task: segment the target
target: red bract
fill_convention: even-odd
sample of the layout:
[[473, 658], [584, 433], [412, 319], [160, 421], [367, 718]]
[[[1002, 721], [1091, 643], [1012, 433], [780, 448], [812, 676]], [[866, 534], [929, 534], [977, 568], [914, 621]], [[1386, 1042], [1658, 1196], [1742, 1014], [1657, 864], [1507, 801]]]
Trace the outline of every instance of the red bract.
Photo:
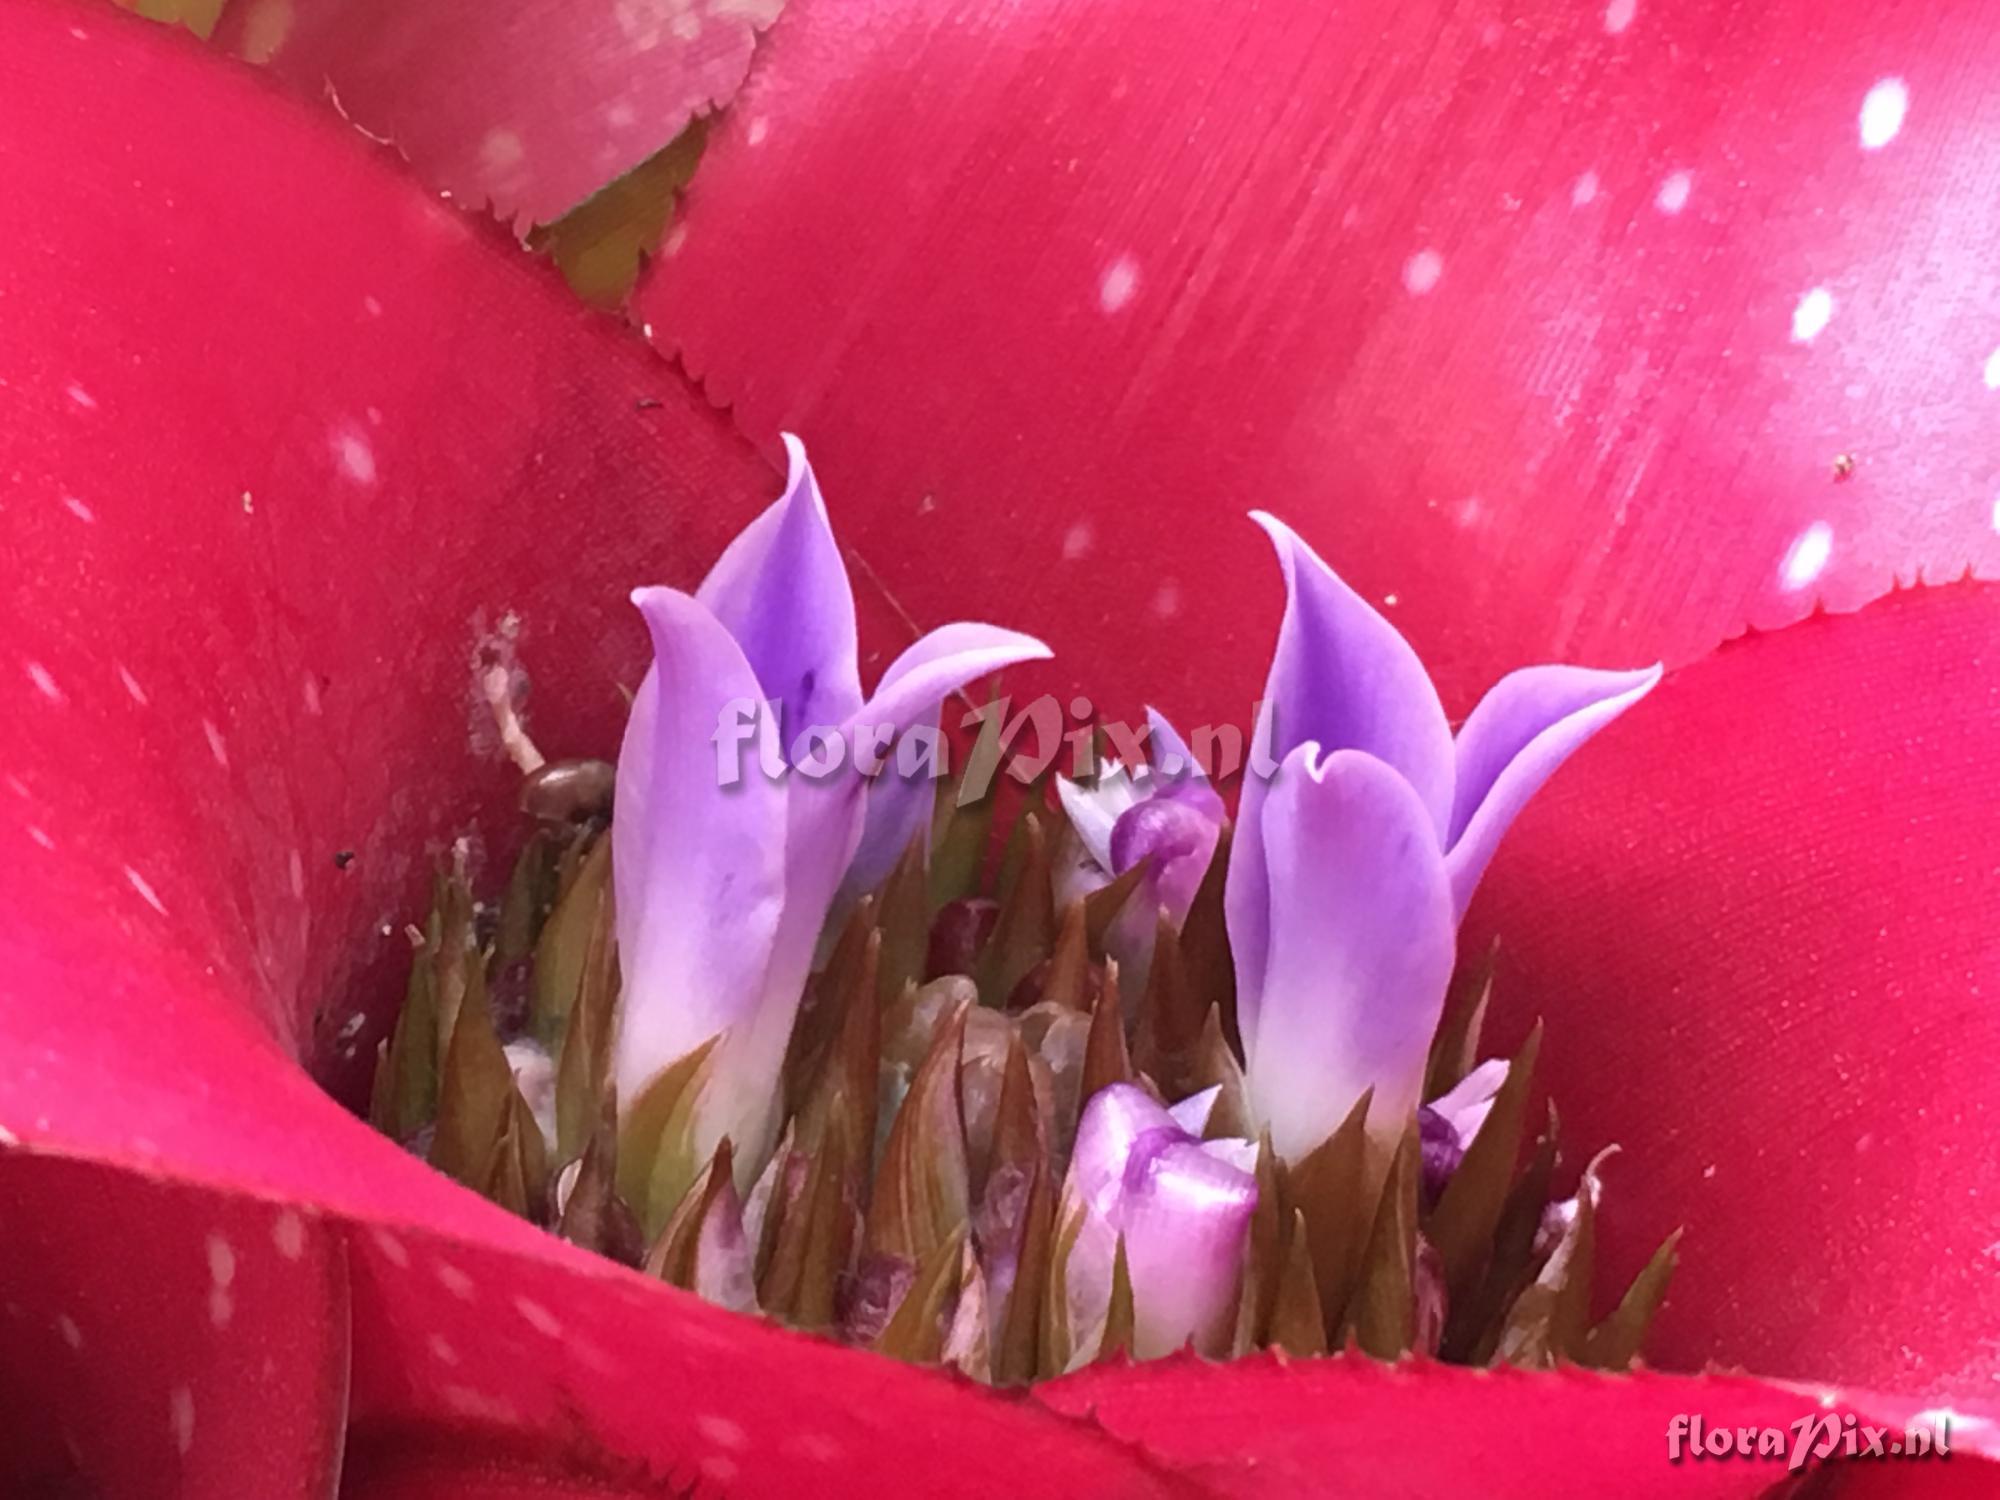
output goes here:
[[[692, 581], [776, 479], [674, 370], [565, 298], [548, 274], [402, 177], [386, 155], [187, 40], [97, 10], [13, 0], [0, 126], [20, 213], [1, 253], [7, 578], [0, 677], [0, 1081], [0, 1193], [0, 1475], [10, 1493], [327, 1494], [379, 1497], [648, 1495], [696, 1484], [733, 1494], [1146, 1495], [1756, 1493], [1780, 1476], [1770, 1465], [1666, 1463], [1663, 1423], [1684, 1410], [1719, 1424], [1786, 1422], [1821, 1409], [1815, 1396], [1748, 1380], [1496, 1375], [1342, 1362], [1102, 1369], [1016, 1399], [737, 1319], [563, 1246], [447, 1183], [333, 1104], [302, 1064], [351, 1097], [365, 1075], [428, 873], [422, 859], [462, 831], [504, 828], [512, 782], [474, 683], [492, 661], [523, 674], [532, 728], [552, 753], [608, 750], [644, 645], [624, 597], [635, 581]], [[1559, 1086], [1584, 1138], [1620, 1135], [1633, 1235], [1683, 1210], [1703, 1236], [1668, 1344], [1677, 1356], [1767, 1354], [1787, 1375], [1854, 1375], [1955, 1394], [1981, 1378], [1971, 1320], [1991, 1296], [1959, 1275], [1978, 1243], [1977, 1170], [1959, 1160], [1925, 1228], [1915, 1187], [1947, 1141], [1975, 1151], [1984, 1096], [1958, 968], [1984, 973], [1973, 910], [1982, 822], [1951, 825], [1986, 743], [1976, 645], [1993, 614], [1983, 597], [1913, 601], [1743, 646], [1663, 693], [1658, 733], [1636, 716], [1594, 775], [1572, 775], [1488, 881], [1511, 964], [1561, 1016]], [[1814, 1010], [1833, 1050], [1784, 1053], [1816, 1086], [1796, 1115], [1828, 1106], [1908, 1160], [1886, 1210], [1827, 1197], [1808, 1223], [1898, 1230], [1829, 1262], [1778, 1236], [1741, 1182], [1768, 1149], [1781, 1082], [1717, 1064], [1702, 1095], [1587, 1062], [1742, 1049], [1731, 1009], [1786, 1000]], [[897, 486], [868, 490], [861, 457], [921, 462], [907, 432], [844, 430], [827, 416], [854, 469], [840, 489], [890, 593], [939, 589], [944, 546], [1045, 535], [1047, 517], [937, 534], [909, 527]], [[1822, 851], [1847, 863], [1791, 867], [1810, 963], [1747, 920], [1730, 944], [1667, 943], [1674, 912], [1727, 932], [1758, 892], [1747, 873]], [[1078, 393], [996, 347], [965, 381], [967, 411], [998, 389], [1047, 387], [1017, 412], [1027, 453]], [[1950, 1465], [1855, 1467], [1843, 1493], [1992, 1492], [1996, 1470], [1965, 1450]], [[1886, 1179], [1783, 1138], [1788, 1192], [1881, 1194]], [[1212, 702], [1249, 680], [1213, 615], [1173, 651]], [[1157, 492], [1126, 562], [1224, 529]], [[1894, 722], [1923, 730], [1893, 768], [1909, 795], [1872, 823], [1857, 799]], [[1729, 752], [1740, 716], [1762, 716], [1746, 781], [1661, 764], [1704, 742]], [[1173, 677], [1073, 639], [1090, 679], [1165, 698]], [[1813, 1321], [1720, 1302], [1732, 1283], [1775, 1298], [1792, 1270], [1821, 1301]], [[1926, 853], [1966, 880], [1934, 914], [1897, 905]], [[1865, 736], [1842, 751], [1836, 670], [1866, 679]], [[1897, 936], [1881, 949], [1839, 914], [1876, 888]], [[1622, 1000], [1624, 975], [1681, 988], [1700, 1016]], [[1464, 602], [1527, 610], [1459, 556]], [[1927, 1371], [1870, 1361], [1907, 1327]], [[960, 291], [989, 308], [1010, 295], [1004, 266]], [[1650, 958], [1612, 944], [1618, 925], [1661, 934]], [[1945, 828], [1933, 841], [1891, 842], [1898, 815]], [[1692, 1175], [1711, 1158], [1732, 1197], [1705, 1201]], [[1857, 1408], [1901, 1423], [1914, 1402], [1868, 1396]], [[1107, 617], [1144, 613], [1144, 595], [1101, 594]], [[1260, 558], [1228, 590], [1275, 589]], [[1856, 992], [1901, 1021], [1858, 1023]], [[1613, 837], [1622, 828], [1654, 837], [1641, 860]]]
[[2000, 806], [1987, 790], [2000, 733], [1993, 644], [2000, 636], [2000, 593], [1977, 584], [1900, 594], [1850, 618], [1825, 618], [1739, 642], [1669, 679], [1633, 725], [1614, 725], [1533, 805], [1510, 836], [1467, 925], [1467, 944], [1498, 936], [1502, 1037], [1510, 1042], [1538, 1014], [1548, 1021], [1547, 1077], [1572, 1142], [1623, 1142], [1630, 1150], [1608, 1165], [1602, 1241], [1620, 1269], [1635, 1267], [1676, 1223], [1688, 1225], [1681, 1271], [1649, 1352], [1670, 1369], [1720, 1361], [1796, 1378], [1827, 1378], [1948, 1399], [1991, 1390], [2000, 1373], [2000, 1211], [2000, 1158], [1986, 1144], [2000, 1128], [2000, 940], [1991, 915], [2000, 901]]
[[1885, 7], [1621, 3], [1279, 3], [1245, 11], [1119, 1], [1082, 7], [797, 0], [709, 150], [678, 236], [637, 299], [653, 329], [768, 452], [781, 426], [807, 433], [829, 494], [872, 497], [847, 539], [870, 558], [921, 551], [889, 586], [918, 619], [1025, 609], [1057, 652], [1050, 683], [1152, 698], [1180, 720], [1245, 716], [1278, 611], [1270, 568], [1246, 510], [1276, 510], [1406, 629], [1458, 713], [1504, 669], [1528, 660], [1685, 663], [1744, 626], [1796, 621], [1819, 600], [1850, 610], [1899, 577], [2000, 569], [1991, 443], [2000, 324], [1988, 262], [2000, 211], [1978, 188], [1999, 119], [1986, 10], [1972, 0]]

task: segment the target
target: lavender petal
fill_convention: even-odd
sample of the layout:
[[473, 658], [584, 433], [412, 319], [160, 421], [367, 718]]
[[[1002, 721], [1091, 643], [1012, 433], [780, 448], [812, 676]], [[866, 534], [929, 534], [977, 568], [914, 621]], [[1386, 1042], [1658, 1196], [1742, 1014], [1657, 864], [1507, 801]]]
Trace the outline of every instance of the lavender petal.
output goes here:
[[1219, 825], [1226, 819], [1226, 807], [1219, 793], [1215, 791], [1204, 769], [1186, 741], [1166, 717], [1149, 706], [1147, 712], [1153, 756], [1149, 789], [1154, 796], [1169, 797], [1187, 804]]
[[936, 794], [936, 784], [926, 767], [917, 764], [906, 774], [898, 769], [897, 748], [893, 745], [883, 753], [882, 770], [870, 778], [866, 793], [862, 836], [843, 879], [836, 905], [843, 908], [882, 885], [914, 841], [927, 832]]
[[1114, 761], [1105, 763], [1095, 783], [1088, 786], [1058, 775], [1056, 783], [1060, 803], [1083, 848], [1108, 877], [1112, 864], [1111, 838], [1118, 818], [1141, 802], [1141, 794], [1127, 770]]
[[[1259, 730], [1274, 760], [1282, 761], [1300, 745], [1315, 743], [1327, 752], [1364, 751], [1401, 776], [1433, 823], [1439, 847], [1452, 807], [1454, 764], [1450, 730], [1434, 688], [1419, 659], [1401, 635], [1342, 580], [1284, 523], [1265, 513], [1252, 514], [1276, 547], [1287, 586], [1287, 604], [1266, 686]], [[1271, 790], [1253, 773], [1244, 782], [1225, 896], [1228, 925], [1236, 955], [1242, 1023], [1247, 1031], [1257, 1025], [1276, 880], [1265, 868], [1263, 804]]]
[[1133, 1290], [1135, 1357], [1150, 1358], [1168, 1354], [1191, 1342], [1204, 1354], [1223, 1353], [1231, 1336], [1249, 1220], [1256, 1203], [1256, 1179], [1239, 1164], [1248, 1142], [1200, 1143], [1180, 1127], [1173, 1115], [1135, 1086], [1119, 1084], [1100, 1090], [1085, 1107], [1072, 1160], [1069, 1195], [1085, 1214], [1066, 1273], [1072, 1316], [1079, 1329], [1101, 1321], [1108, 1306], [1117, 1246], [1122, 1236]]
[[1492, 1108], [1494, 1099], [1510, 1070], [1506, 1059], [1488, 1059], [1477, 1066], [1447, 1092], [1430, 1102], [1429, 1108], [1451, 1124], [1462, 1144], [1469, 1148]]
[[[743, 1023], [764, 999], [767, 954], [776, 937], [785, 900], [786, 788], [750, 767], [735, 786], [720, 786], [711, 736], [721, 704], [761, 698], [756, 678], [734, 638], [703, 604], [681, 592], [654, 587], [634, 594], [652, 637], [656, 660], [636, 695], [618, 760], [619, 813], [612, 854], [618, 939], [624, 978], [621, 1024], [613, 1058], [619, 1096], [630, 1102], [656, 1073], [718, 1033]], [[758, 721], [766, 736], [775, 731], [766, 713]]]
[[1447, 846], [1455, 907], [1462, 915], [1504, 832], [1529, 799], [1577, 748], [1653, 689], [1662, 676], [1660, 667], [1618, 672], [1559, 665], [1524, 668], [1506, 676], [1488, 692], [1459, 731], [1455, 748], [1457, 775]]
[[1286, 757], [1261, 808], [1262, 842], [1270, 873], [1269, 941], [1254, 1006], [1242, 1009], [1249, 1095], [1281, 1158], [1299, 1160], [1328, 1136], [1367, 1088], [1375, 1090], [1368, 1128], [1390, 1148], [1417, 1104], [1428, 1050], [1440, 1015], [1455, 957], [1455, 920], [1444, 864], [1427, 810], [1404, 777], [1371, 754], [1341, 749], [1320, 760], [1310, 744]]
[[695, 594], [739, 644], [767, 698], [780, 703], [780, 741], [788, 752], [804, 727], [841, 725], [860, 705], [854, 601], [846, 570], [820, 493], [800, 442], [788, 433], [784, 435], [790, 470], [784, 495], [734, 538]]
[[1220, 823], [1189, 802], [1159, 795], [1140, 801], [1117, 819], [1111, 836], [1111, 872], [1121, 874], [1149, 856], [1154, 862], [1149, 878], [1153, 899], [1149, 906], [1166, 908], [1177, 927], [1184, 920], [1205, 876], [1220, 834]]
[[977, 678], [1025, 660], [1047, 659], [1052, 653], [1042, 641], [1019, 632], [983, 624], [958, 622], [936, 628], [904, 651], [888, 668], [873, 694], [845, 725], [851, 741], [857, 728], [904, 730], [935, 715], [944, 699]]

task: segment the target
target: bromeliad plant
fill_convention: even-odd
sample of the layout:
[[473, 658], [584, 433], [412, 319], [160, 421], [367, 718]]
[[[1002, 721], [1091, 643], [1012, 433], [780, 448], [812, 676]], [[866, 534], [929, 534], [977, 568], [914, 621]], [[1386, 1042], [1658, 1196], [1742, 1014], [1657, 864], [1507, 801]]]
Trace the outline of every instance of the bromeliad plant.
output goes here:
[[[1476, 965], [1449, 1008], [1459, 918], [1504, 829], [1537, 787], [1592, 734], [1651, 690], [1658, 673], [1531, 667], [1504, 678], [1454, 736], [1422, 665], [1403, 638], [1280, 521], [1258, 516], [1277, 548], [1289, 600], [1260, 710], [1257, 744], [1275, 770], [1246, 779], [1235, 824], [1178, 733], [1152, 715], [1153, 759], [1032, 788], [988, 879], [992, 798], [963, 795], [998, 764], [997, 717], [940, 792], [929, 825], [884, 752], [974, 678], [1047, 653], [1035, 639], [989, 626], [951, 624], [915, 643], [862, 695], [848, 576], [803, 449], [792, 439], [785, 495], [735, 539], [697, 591], [638, 590], [655, 658], [634, 699], [618, 764], [542, 766], [522, 789], [535, 826], [498, 902], [475, 902], [462, 856], [441, 877], [398, 1026], [379, 1057], [373, 1120], [461, 1181], [567, 1238], [728, 1306], [1002, 1384], [1044, 1379], [1110, 1354], [1322, 1352], [1353, 1342], [1373, 1355], [1622, 1366], [1633, 1358], [1674, 1263], [1670, 1240], [1602, 1323], [1590, 1320], [1596, 1163], [1562, 1199], [1555, 1117], [1529, 1113], [1538, 1033], [1510, 1060], [1480, 1059], [1485, 978]], [[886, 847], [902, 855], [871, 889], [854, 876]]]

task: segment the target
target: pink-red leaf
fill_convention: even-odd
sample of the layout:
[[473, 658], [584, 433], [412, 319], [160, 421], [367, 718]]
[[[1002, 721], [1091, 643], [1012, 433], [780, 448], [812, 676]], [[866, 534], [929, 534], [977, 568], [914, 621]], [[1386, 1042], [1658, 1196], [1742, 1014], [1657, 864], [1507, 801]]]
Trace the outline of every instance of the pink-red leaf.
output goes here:
[[[1864, 603], [1899, 575], [1997, 571], [1993, 278], [2000, 198], [1977, 190], [2000, 119], [1988, 14], [1975, 0], [1928, 0], [1896, 7], [1408, 0], [1239, 6], [796, 0], [691, 187], [677, 253], [656, 263], [638, 301], [654, 330], [770, 453], [780, 427], [806, 434], [829, 494], [870, 498], [842, 534], [918, 621], [1027, 609], [1057, 660], [1008, 686], [1078, 688], [1123, 714], [1150, 700], [1183, 724], [1247, 716], [1279, 610], [1275, 572], [1246, 510], [1277, 511], [1410, 634], [1458, 714], [1506, 668], [1551, 657], [1615, 666], [1693, 659], [1736, 630]], [[884, 565], [920, 545], [922, 568]]]
[[1606, 1164], [1598, 1233], [1602, 1310], [1673, 1228], [1686, 1225], [1679, 1268], [1646, 1351], [1656, 1365], [1694, 1369], [1711, 1360], [1797, 1378], [1838, 1380], [1950, 1399], [1989, 1390], [2000, 1371], [2000, 1276], [1995, 1275], [2000, 1158], [1984, 1145], [2000, 1127], [2000, 925], [2000, 803], [1990, 792], [2000, 741], [1992, 644], [2000, 635], [2000, 589], [1966, 584], [1893, 596], [1851, 617], [1829, 617], [1736, 643], [1677, 675], [1556, 779], [1513, 831], [1467, 924], [1467, 953], [1500, 938], [1488, 1036], [1503, 1054], [1537, 1014], [1547, 1020], [1541, 1072], [1571, 1142], [1625, 1148]]
[[758, 31], [773, 22], [784, 0], [610, 0], [596, 5], [554, 0], [431, 0], [416, 6], [393, 0], [233, 0], [217, 32], [217, 42], [271, 68], [314, 98], [324, 93], [357, 126], [403, 151], [426, 182], [474, 206], [487, 205], [522, 231], [560, 217], [667, 146], [694, 117], [727, 103], [746, 78]]

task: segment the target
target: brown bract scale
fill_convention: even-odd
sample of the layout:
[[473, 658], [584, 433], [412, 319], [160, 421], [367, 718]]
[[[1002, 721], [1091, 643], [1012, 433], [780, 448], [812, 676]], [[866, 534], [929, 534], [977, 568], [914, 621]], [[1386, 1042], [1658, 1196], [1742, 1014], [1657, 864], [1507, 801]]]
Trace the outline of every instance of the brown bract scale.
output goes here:
[[[1145, 885], [1139, 867], [1059, 911], [1050, 874], [1075, 836], [1044, 786], [1034, 788], [993, 859], [993, 799], [960, 805], [961, 778], [943, 783], [936, 818], [879, 889], [844, 912], [803, 998], [780, 1081], [785, 1125], [768, 1162], [743, 1163], [726, 1139], [710, 1158], [692, 1154], [689, 1121], [711, 1075], [712, 1043], [662, 1071], [635, 1100], [617, 1101], [608, 1080], [620, 996], [610, 882], [611, 767], [588, 760], [545, 765], [524, 782], [522, 849], [503, 889], [477, 904], [461, 856], [440, 872], [396, 1027], [379, 1052], [371, 1119], [447, 1173], [564, 1238], [728, 1307], [1000, 1385], [1042, 1380], [1130, 1348], [1147, 1295], [1120, 1238], [1110, 1285], [1080, 1322], [1069, 1258], [1087, 1209], [1065, 1189], [1080, 1111], [1095, 1090], [1129, 1082], [1170, 1104], [1213, 1088], [1207, 1136], [1259, 1138], [1243, 1070], [1222, 897], [1227, 835], [1182, 927], [1160, 915], [1143, 984], [1128, 992], [1103, 946], [1114, 919]], [[1275, 1347], [1302, 1358], [1352, 1346], [1388, 1360], [1416, 1351], [1463, 1363], [1629, 1365], [1667, 1288], [1678, 1236], [1666, 1243], [1601, 1322], [1591, 1322], [1598, 1162], [1573, 1198], [1553, 1198], [1561, 1160], [1556, 1119], [1529, 1114], [1539, 1029], [1513, 1057], [1486, 1117], [1445, 1179], [1427, 1191], [1417, 1118], [1391, 1150], [1365, 1128], [1366, 1098], [1314, 1152], [1285, 1163], [1262, 1140], [1237, 1298], [1235, 1353]], [[1423, 1097], [1442, 1096], [1479, 1062], [1490, 953], [1465, 967], [1432, 1050]], [[554, 1060], [553, 1130], [529, 1108], [509, 1058], [537, 1059], [542, 1089]]]

